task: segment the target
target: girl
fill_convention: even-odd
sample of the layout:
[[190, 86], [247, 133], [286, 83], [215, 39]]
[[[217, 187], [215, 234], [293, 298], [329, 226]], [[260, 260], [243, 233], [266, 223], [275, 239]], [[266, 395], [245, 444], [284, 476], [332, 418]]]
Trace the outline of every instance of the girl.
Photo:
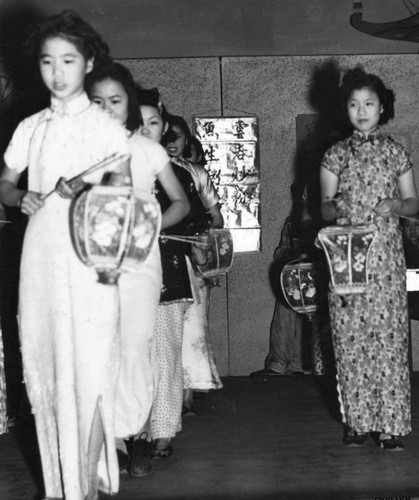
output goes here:
[[347, 427], [344, 443], [348, 446], [364, 445], [370, 431], [379, 446], [391, 450], [400, 450], [404, 448], [400, 437], [411, 432], [410, 389], [408, 358], [408, 321], [405, 260], [403, 252], [399, 216], [414, 215], [419, 207], [410, 158], [404, 147], [380, 132], [379, 125], [387, 123], [394, 115], [394, 95], [377, 76], [365, 73], [362, 69], [356, 68], [347, 72], [343, 78], [342, 95], [348, 119], [354, 130], [351, 136], [333, 146], [326, 152], [321, 165], [321, 178], [322, 216], [326, 221], [345, 220], [352, 224], [376, 223], [378, 231], [370, 250], [369, 258], [370, 288], [366, 294], [352, 296], [349, 301], [343, 301], [341, 297], [331, 293], [329, 297], [330, 313], [342, 415]]
[[[188, 267], [190, 279], [193, 284], [194, 302], [188, 306], [185, 316], [183, 346], [184, 390], [183, 415], [195, 415], [196, 411], [193, 401], [193, 390], [200, 391], [205, 391], [222, 388], [222, 383], [219, 377], [210, 343], [208, 323], [209, 307], [209, 282], [194, 273], [190, 260], [188, 258]], [[219, 197], [207, 170], [203, 166], [186, 160], [191, 155], [193, 140], [189, 127], [183, 117], [173, 115], [169, 116], [169, 129], [173, 134], [173, 139], [167, 143], [166, 149], [171, 156], [173, 162], [188, 171], [192, 176], [202, 204], [209, 216], [207, 227], [222, 228], [224, 221], [220, 210]]]
[[[44, 200], [43, 195], [51, 192], [60, 177], [70, 178], [113, 153], [128, 154], [126, 134], [120, 125], [90, 101], [84, 91], [84, 77], [96, 66], [108, 60], [108, 48], [91, 26], [71, 11], [64, 11], [41, 24], [31, 38], [31, 46], [38, 61], [42, 79], [51, 94], [51, 106], [20, 122], [4, 155], [5, 167], [0, 178], [0, 200], [7, 205], [20, 207], [23, 213], [29, 216], [22, 253], [19, 298], [19, 324], [25, 380], [35, 419], [43, 471], [46, 498], [65, 498], [69, 500], [97, 499], [99, 488], [109, 493], [117, 493], [119, 478], [113, 431], [113, 410], [119, 355], [118, 325], [119, 307], [117, 287], [98, 283], [96, 271], [85, 266], [77, 257], [71, 242], [69, 227], [70, 196], [74, 194], [64, 180], [60, 182], [57, 190]], [[16, 183], [28, 167], [28, 191], [19, 190]], [[85, 180], [95, 184], [102, 179], [97, 171]]]
[[[193, 301], [185, 255], [186, 248], [182, 242], [162, 238], [160, 243], [163, 271], [163, 286], [157, 318], [156, 336], [160, 375], [157, 393], [152, 412], [151, 426], [153, 439], [155, 440], [155, 456], [161, 458], [170, 456], [173, 452], [171, 440], [181, 429], [181, 420], [183, 388], [182, 353], [182, 345], [185, 309], [187, 304]], [[139, 91], [139, 102], [143, 125], [139, 129], [141, 134], [157, 142], [161, 142], [168, 126], [168, 113], [159, 101], [159, 95], [157, 89]], [[193, 179], [185, 169], [173, 164], [173, 170], [184, 188], [191, 206], [191, 211], [186, 219], [161, 234], [174, 235], [192, 234], [203, 231], [207, 224], [206, 215], [196, 191]], [[161, 185], [156, 183], [157, 196], [163, 211], [168, 202], [167, 195]]]
[[[154, 331], [162, 283], [162, 275], [159, 246], [156, 245], [140, 270], [134, 273], [123, 274], [119, 280], [121, 303], [121, 365], [118, 383], [115, 411], [115, 435], [120, 438], [138, 438], [127, 448], [131, 451], [122, 468], [129, 467], [131, 475], [140, 476], [151, 472], [153, 468], [151, 436], [149, 425], [149, 418], [157, 384], [156, 373], [158, 366], [155, 356], [155, 342]], [[120, 64], [113, 63], [88, 76], [87, 89], [92, 101], [99, 105], [126, 127], [130, 146], [133, 187], [151, 194], [157, 178], [169, 197], [170, 202], [162, 217], [162, 230], [178, 222], [186, 216], [189, 210], [189, 206], [186, 195], [174, 174], [167, 154], [162, 146], [136, 133], [140, 120], [137, 96], [137, 86], [129, 70]], [[119, 448], [125, 448], [119, 440]]]

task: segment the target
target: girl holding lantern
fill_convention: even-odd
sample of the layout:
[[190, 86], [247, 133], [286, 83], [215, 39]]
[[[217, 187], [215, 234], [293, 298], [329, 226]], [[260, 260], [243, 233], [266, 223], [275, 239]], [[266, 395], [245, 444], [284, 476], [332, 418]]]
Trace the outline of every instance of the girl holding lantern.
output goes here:
[[[18, 126], [4, 155], [5, 165], [0, 178], [0, 200], [6, 205], [19, 207], [29, 218], [23, 244], [19, 290], [19, 326], [25, 381], [35, 420], [42, 465], [46, 498], [65, 498], [69, 500], [97, 500], [99, 489], [116, 494], [119, 486], [118, 464], [113, 442], [113, 409], [119, 361], [119, 300], [117, 287], [99, 283], [94, 269], [85, 266], [75, 253], [71, 240], [69, 222], [70, 198], [74, 193], [64, 178], [72, 178], [97, 162], [116, 154], [128, 154], [127, 138], [122, 127], [89, 101], [84, 89], [85, 76], [99, 65], [109, 60], [109, 49], [95, 30], [74, 12], [66, 11], [47, 19], [39, 25], [30, 40], [43, 82], [51, 94], [51, 106], [23, 120]], [[22, 191], [17, 186], [19, 178], [27, 167], [29, 191]], [[91, 183], [101, 183], [102, 173], [95, 172], [85, 179]]]
[[[153, 471], [153, 448], [150, 425], [150, 415], [158, 384], [158, 364], [156, 356], [155, 335], [156, 320], [162, 285], [162, 270], [159, 246], [157, 243], [141, 268], [137, 272], [121, 274], [119, 281], [121, 308], [121, 359], [115, 407], [115, 431], [121, 470], [129, 469], [130, 474], [134, 476], [143, 476]], [[133, 187], [149, 194], [153, 194], [154, 184], [157, 179], [167, 194], [167, 203], [162, 215], [162, 231], [180, 221], [188, 214], [189, 206], [185, 192], [174, 173], [167, 154], [162, 146], [138, 133], [140, 122], [140, 114], [137, 95], [138, 88], [130, 71], [122, 65], [113, 62], [92, 73], [87, 80], [87, 89], [92, 101], [104, 109], [126, 128], [131, 156], [131, 172]]]
[[410, 158], [403, 146], [381, 132], [379, 127], [394, 117], [394, 95], [377, 76], [367, 73], [360, 67], [346, 72], [341, 84], [342, 102], [348, 119], [354, 130], [351, 136], [337, 143], [326, 152], [322, 161], [320, 175], [323, 219], [329, 222], [356, 224], [375, 224], [377, 231], [369, 252], [369, 287], [366, 293], [350, 296], [349, 300], [331, 292], [328, 296], [342, 417], [346, 427], [344, 442], [347, 446], [361, 446], [367, 441], [367, 434], [371, 433], [377, 445], [388, 450], [402, 450], [404, 446], [401, 437], [411, 432], [410, 386], [408, 356], [408, 317], [406, 283], [406, 270], [399, 216], [415, 215], [418, 209], [417, 195]]

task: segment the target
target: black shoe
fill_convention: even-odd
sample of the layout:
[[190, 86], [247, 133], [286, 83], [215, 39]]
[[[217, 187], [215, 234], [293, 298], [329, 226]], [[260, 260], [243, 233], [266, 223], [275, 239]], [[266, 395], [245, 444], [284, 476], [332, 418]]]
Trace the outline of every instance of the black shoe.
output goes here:
[[197, 415], [197, 411], [193, 403], [189, 406], [183, 404], [182, 409], [182, 416], [186, 417], [195, 416]]
[[361, 434], [352, 429], [349, 429], [344, 439], [344, 442], [345, 446], [350, 447], [359, 447], [365, 445], [365, 444], [367, 440], [367, 434]]
[[120, 473], [124, 473], [128, 472], [129, 466], [129, 462], [130, 462], [128, 454], [124, 453], [121, 449], [117, 449], [117, 454], [119, 470]]
[[404, 445], [400, 437], [398, 436], [377, 432], [370, 433], [371, 434], [377, 446], [386, 450], [391, 451], [404, 451]]
[[140, 435], [138, 439], [134, 440], [131, 460], [130, 469], [130, 474], [135, 477], [139, 477], [147, 475], [153, 472], [154, 468], [154, 464], [153, 441], [147, 440], [148, 434], [145, 432]]

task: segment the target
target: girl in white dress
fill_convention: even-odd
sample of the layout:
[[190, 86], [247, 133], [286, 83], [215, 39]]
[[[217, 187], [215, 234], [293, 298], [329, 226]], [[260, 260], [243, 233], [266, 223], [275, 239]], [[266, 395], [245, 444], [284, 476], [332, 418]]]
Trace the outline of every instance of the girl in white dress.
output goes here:
[[[78, 260], [71, 241], [69, 223], [70, 197], [74, 195], [65, 180], [79, 174], [95, 163], [115, 153], [128, 154], [128, 144], [124, 129], [97, 106], [90, 102], [84, 90], [84, 78], [95, 66], [108, 58], [108, 48], [96, 32], [75, 13], [64, 11], [41, 24], [31, 40], [43, 82], [51, 93], [51, 106], [20, 122], [4, 155], [5, 167], [0, 178], [0, 200], [6, 205], [19, 207], [29, 218], [24, 240], [21, 264], [19, 298], [19, 325], [25, 381], [36, 424], [46, 498], [73, 500], [98, 499], [98, 489], [115, 494], [119, 486], [119, 473], [113, 433], [113, 413], [119, 357], [119, 295], [117, 286], [98, 283], [96, 272]], [[28, 167], [28, 192], [17, 188], [18, 179]], [[97, 172], [85, 178], [88, 183], [100, 183], [102, 174]], [[52, 191], [56, 191], [44, 200], [43, 195]]]
[[[128, 457], [120, 456], [120, 469], [128, 468], [132, 476], [140, 476], [150, 473], [153, 469], [153, 454], [149, 424], [149, 419], [157, 385], [158, 363], [155, 354], [155, 325], [162, 284], [162, 273], [159, 246], [157, 243], [140, 270], [134, 273], [123, 274], [119, 280], [121, 304], [121, 361], [115, 409], [115, 433], [118, 438], [135, 438], [126, 447], [118, 440], [118, 449], [127, 452]], [[119, 63], [112, 63], [89, 75], [87, 89], [90, 99], [106, 110], [126, 127], [128, 136], [131, 156], [131, 174], [134, 188], [152, 194], [156, 178], [162, 184], [171, 201], [170, 207], [162, 215], [162, 230], [179, 221], [189, 212], [189, 205], [185, 193], [174, 174], [166, 151], [157, 143], [136, 133], [140, 123], [140, 116], [137, 95], [137, 87], [129, 70]]]

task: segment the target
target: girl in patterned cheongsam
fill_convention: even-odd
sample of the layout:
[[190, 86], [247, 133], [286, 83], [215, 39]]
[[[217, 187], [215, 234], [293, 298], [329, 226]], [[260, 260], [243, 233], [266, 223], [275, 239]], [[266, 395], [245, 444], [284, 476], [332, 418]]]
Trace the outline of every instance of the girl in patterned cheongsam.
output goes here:
[[337, 219], [353, 225], [375, 223], [377, 232], [369, 252], [369, 288], [366, 293], [354, 295], [345, 300], [334, 292], [329, 294], [330, 315], [341, 409], [346, 431], [344, 441], [347, 446], [363, 446], [370, 432], [378, 446], [390, 450], [402, 450], [404, 446], [400, 438], [411, 431], [410, 385], [408, 359], [408, 318], [405, 262], [399, 216], [410, 216], [416, 214], [418, 205], [411, 161], [403, 146], [380, 132], [379, 125], [387, 123], [394, 115], [394, 95], [377, 76], [367, 73], [359, 67], [344, 74], [341, 89], [345, 111], [354, 130], [351, 136], [335, 144], [325, 153], [321, 166], [322, 217], [329, 223]]

